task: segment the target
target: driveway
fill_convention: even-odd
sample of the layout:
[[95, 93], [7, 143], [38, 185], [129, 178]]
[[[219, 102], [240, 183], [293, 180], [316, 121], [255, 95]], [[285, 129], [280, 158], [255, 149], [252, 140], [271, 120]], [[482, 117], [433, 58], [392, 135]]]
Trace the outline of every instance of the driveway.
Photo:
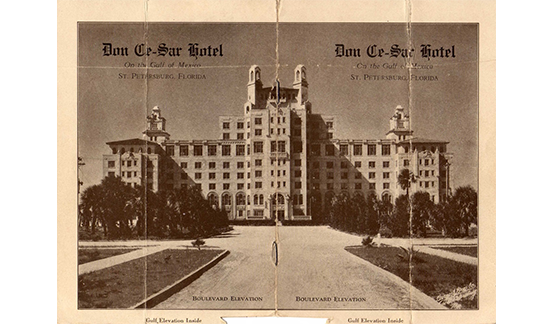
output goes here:
[[[442, 308], [441, 305], [397, 277], [345, 251], [344, 247], [350, 245], [359, 245], [362, 238], [333, 230], [323, 226], [313, 227], [278, 227], [277, 238], [279, 245], [279, 257], [277, 269], [274, 265], [271, 257], [272, 243], [276, 237], [276, 227], [256, 227], [236, 226], [230, 236], [206, 239], [207, 245], [219, 247], [230, 250], [231, 254], [224, 259], [194, 282], [156, 307], [160, 309], [276, 309], [331, 309], [419, 309]], [[277, 280], [277, 302], [274, 288]]]

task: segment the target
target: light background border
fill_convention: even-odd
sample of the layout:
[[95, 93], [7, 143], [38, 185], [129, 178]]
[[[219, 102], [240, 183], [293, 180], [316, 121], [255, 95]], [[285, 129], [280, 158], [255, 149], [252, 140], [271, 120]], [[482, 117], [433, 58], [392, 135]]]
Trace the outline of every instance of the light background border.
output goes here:
[[[481, 303], [479, 313], [452, 312], [437, 316], [423, 312], [414, 312], [412, 320], [416, 322], [467, 322], [480, 323], [503, 322], [553, 322], [555, 279], [547, 274], [555, 255], [555, 215], [549, 205], [555, 195], [555, 78], [554, 43], [550, 41], [555, 30], [555, 11], [551, 0], [508, 1], [441, 1], [433, 0], [411, 1], [311, 1], [281, 2], [280, 21], [329, 22], [406, 22], [408, 18], [416, 22], [480, 22], [480, 207], [481, 225], [480, 234], [481, 280], [490, 283], [480, 285]], [[74, 223], [68, 220], [76, 205], [76, 129], [77, 21], [224, 21], [275, 22], [275, 2], [267, 0], [197, 1], [70, 1], [58, 1], [57, 111], [58, 115], [57, 181], [58, 223], [58, 309], [61, 324], [76, 316], [72, 299], [77, 287], [66, 280], [66, 269], [75, 269], [75, 261], [63, 251], [72, 251]], [[28, 312], [0, 309], [1, 314], [26, 314], [28, 320], [22, 322], [49, 323], [52, 310], [32, 310]], [[117, 313], [104, 312], [102, 322], [137, 322]], [[341, 324], [341, 314], [331, 314]], [[226, 312], [226, 315], [240, 315], [244, 312]], [[357, 312], [351, 312], [348, 317], [358, 317]], [[273, 315], [270, 311], [255, 315]]]

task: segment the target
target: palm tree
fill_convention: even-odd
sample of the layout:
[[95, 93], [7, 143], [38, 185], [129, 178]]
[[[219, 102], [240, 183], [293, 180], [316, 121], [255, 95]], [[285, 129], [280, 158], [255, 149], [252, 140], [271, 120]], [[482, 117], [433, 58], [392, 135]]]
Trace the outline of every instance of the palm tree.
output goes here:
[[[411, 186], [412, 183], [416, 182], [416, 178], [412, 172], [405, 168], [406, 169], [402, 169], [398, 177], [398, 182], [402, 189], [406, 191], [406, 195], [408, 199], [409, 197], [409, 190]], [[413, 231], [412, 221], [413, 221], [412, 209], [412, 205], [410, 199], [409, 200], [409, 231], [410, 235], [412, 235]]]
[[411, 184], [416, 182], [416, 178], [412, 172], [411, 173], [407, 168], [401, 170], [398, 177], [398, 183], [403, 190], [406, 190], [406, 195], [409, 196], [409, 189], [411, 186]]

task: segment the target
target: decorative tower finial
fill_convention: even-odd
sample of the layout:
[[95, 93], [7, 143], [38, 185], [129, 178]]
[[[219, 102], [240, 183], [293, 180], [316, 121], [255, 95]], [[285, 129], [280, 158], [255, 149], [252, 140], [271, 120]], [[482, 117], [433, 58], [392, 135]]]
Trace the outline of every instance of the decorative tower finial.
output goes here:
[[151, 141], [154, 141], [160, 143], [170, 139], [170, 134], [165, 131], [166, 125], [166, 119], [161, 116], [161, 112], [160, 107], [156, 106], [152, 109], [152, 113], [147, 117], [147, 129], [143, 133], [145, 138]]

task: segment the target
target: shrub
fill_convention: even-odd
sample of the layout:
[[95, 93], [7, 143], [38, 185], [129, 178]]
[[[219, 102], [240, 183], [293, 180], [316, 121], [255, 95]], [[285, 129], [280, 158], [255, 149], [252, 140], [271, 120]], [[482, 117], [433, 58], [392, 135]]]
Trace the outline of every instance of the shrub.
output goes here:
[[205, 243], [205, 241], [200, 238], [198, 238], [194, 241], [190, 243], [195, 247], [196, 247], [200, 250], [202, 245], [206, 244]]
[[392, 231], [388, 228], [386, 227], [382, 227], [379, 232], [381, 237], [386, 238], [391, 238], [393, 235]]
[[373, 237], [369, 236], [368, 236], [364, 238], [363, 237], [362, 244], [363, 246], [368, 247], [374, 247], [376, 245], [374, 241], [373, 242]]

